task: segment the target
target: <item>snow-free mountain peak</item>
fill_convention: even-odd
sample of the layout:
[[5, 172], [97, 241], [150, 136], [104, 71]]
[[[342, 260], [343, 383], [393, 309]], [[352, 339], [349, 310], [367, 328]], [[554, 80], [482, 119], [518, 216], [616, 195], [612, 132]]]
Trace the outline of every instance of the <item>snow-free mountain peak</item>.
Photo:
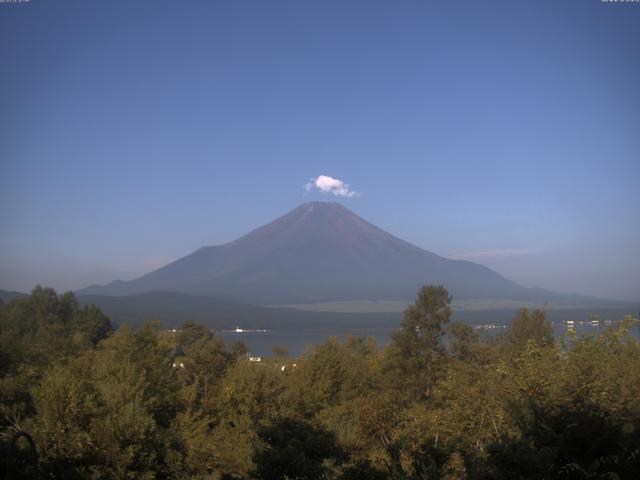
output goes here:
[[309, 202], [227, 244], [203, 247], [188, 255], [132, 281], [112, 283], [108, 285], [87, 287], [80, 294], [126, 295], [161, 290], [226, 298], [256, 304], [308, 303], [342, 300], [410, 300], [422, 285], [430, 283], [442, 284], [457, 298], [540, 298], [540, 293], [517, 285], [484, 266], [466, 261], [450, 260], [412, 245], [371, 224], [339, 203]]

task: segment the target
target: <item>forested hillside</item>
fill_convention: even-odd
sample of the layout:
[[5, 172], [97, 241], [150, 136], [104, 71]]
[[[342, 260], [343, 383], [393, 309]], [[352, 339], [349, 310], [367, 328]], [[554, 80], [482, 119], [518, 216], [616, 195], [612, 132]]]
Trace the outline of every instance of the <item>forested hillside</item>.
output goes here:
[[[114, 332], [108, 319], [97, 307], [80, 307], [72, 294], [57, 295], [52, 289], [36, 288], [29, 297], [0, 304], [0, 453], [5, 458], [10, 437], [19, 429], [31, 433], [39, 450], [41, 478], [72, 479], [431, 479], [554, 479], [640, 479], [640, 344], [629, 332], [638, 325], [630, 316], [620, 326], [597, 337], [555, 339], [544, 312], [521, 310], [503, 335], [486, 340], [468, 325], [451, 322], [450, 297], [444, 287], [428, 286], [421, 290], [388, 347], [380, 348], [370, 339], [353, 337], [341, 342], [331, 339], [296, 358], [287, 357], [285, 348], [275, 349], [275, 357], [249, 362], [242, 344], [227, 345], [207, 328], [188, 322], [174, 332], [151, 322], [135, 330], [124, 325]], [[20, 452], [9, 478], [31, 478]]]

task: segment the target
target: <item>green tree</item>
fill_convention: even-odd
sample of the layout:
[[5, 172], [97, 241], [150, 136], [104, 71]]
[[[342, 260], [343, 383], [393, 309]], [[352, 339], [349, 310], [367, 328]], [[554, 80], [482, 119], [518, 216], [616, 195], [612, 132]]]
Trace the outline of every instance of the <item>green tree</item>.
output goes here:
[[403, 391], [417, 398], [424, 398], [429, 396], [432, 387], [440, 376], [446, 355], [446, 350], [442, 339], [444, 335], [444, 326], [449, 323], [451, 312], [450, 304], [452, 299], [445, 288], [441, 286], [430, 285], [421, 288], [417, 296], [416, 302], [405, 310], [400, 330], [392, 335], [389, 353], [392, 374]]
[[255, 478], [261, 480], [285, 480], [289, 479], [304, 480], [324, 480], [332, 477], [331, 472], [336, 469], [343, 459], [343, 454], [336, 442], [335, 437], [332, 433], [303, 421], [290, 418], [278, 419], [274, 424], [259, 430], [258, 435], [262, 445], [253, 456], [256, 467], [254, 473]]
[[289, 350], [287, 346], [283, 345], [276, 345], [271, 348], [273, 354], [277, 357], [282, 358], [287, 357], [289, 353]]
[[504, 340], [507, 348], [515, 355], [526, 347], [529, 340], [531, 340], [541, 347], [549, 346], [554, 344], [553, 325], [547, 318], [545, 310], [537, 310], [531, 311], [527, 309], [520, 309], [516, 315], [504, 336]]
[[472, 362], [478, 356], [479, 342], [479, 336], [470, 325], [459, 322], [455, 322], [450, 324], [446, 331], [450, 345], [450, 352], [453, 357], [465, 362]]
[[176, 371], [183, 387], [181, 392], [185, 400], [193, 407], [203, 408], [211, 413], [213, 399], [218, 392], [219, 384], [227, 370], [235, 363], [236, 357], [234, 353], [226, 351], [223, 340], [217, 337], [208, 328], [187, 321], [179, 330], [176, 335], [176, 342], [174, 350], [175, 355], [174, 362], [178, 365]]

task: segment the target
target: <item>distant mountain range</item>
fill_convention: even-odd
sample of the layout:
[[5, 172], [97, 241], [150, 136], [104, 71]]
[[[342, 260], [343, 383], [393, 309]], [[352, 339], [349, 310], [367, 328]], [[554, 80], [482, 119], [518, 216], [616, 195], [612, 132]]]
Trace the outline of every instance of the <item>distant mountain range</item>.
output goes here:
[[7, 302], [8, 302], [15, 299], [22, 298], [26, 297], [28, 295], [23, 293], [15, 291], [12, 291], [0, 290], [0, 301]]
[[357, 300], [411, 300], [422, 285], [433, 283], [444, 285], [455, 298], [547, 299], [566, 298], [565, 296], [543, 290], [522, 287], [484, 266], [473, 262], [448, 259], [417, 247], [384, 231], [337, 203], [311, 202], [301, 205], [285, 215], [225, 245], [203, 247], [188, 255], [132, 281], [116, 281], [104, 286], [94, 285], [78, 291], [78, 295], [126, 296], [159, 291], [218, 298], [249, 304], [289, 304]]

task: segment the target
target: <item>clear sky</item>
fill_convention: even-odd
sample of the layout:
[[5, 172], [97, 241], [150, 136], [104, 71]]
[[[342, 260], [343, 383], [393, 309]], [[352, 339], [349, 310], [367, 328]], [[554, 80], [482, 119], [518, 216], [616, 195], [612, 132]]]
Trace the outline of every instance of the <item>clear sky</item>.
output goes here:
[[[137, 276], [203, 246], [227, 242], [309, 200], [337, 200], [375, 224], [416, 245], [445, 256], [479, 261], [523, 285], [624, 299], [640, 300], [640, 3], [604, 3], [600, 0], [468, 1], [304, 1], [31, 0], [25, 3], [0, 3], [0, 288], [28, 290], [37, 282], [64, 289]], [[323, 191], [306, 183], [322, 174], [347, 182], [347, 189]], [[360, 195], [335, 196], [352, 190]]]

